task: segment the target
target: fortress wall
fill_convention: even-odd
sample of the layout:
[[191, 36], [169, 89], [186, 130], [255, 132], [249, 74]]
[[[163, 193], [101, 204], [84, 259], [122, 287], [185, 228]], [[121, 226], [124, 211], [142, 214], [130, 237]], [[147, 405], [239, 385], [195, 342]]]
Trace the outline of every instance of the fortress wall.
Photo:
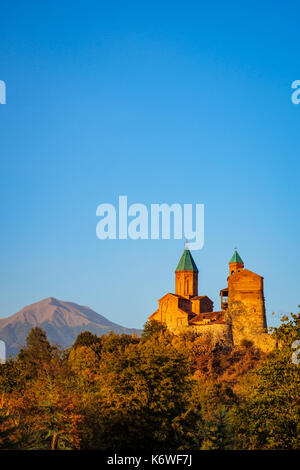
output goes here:
[[[276, 344], [271, 334], [267, 334], [267, 330], [263, 328], [262, 317], [262, 311], [264, 314], [264, 304], [262, 301], [259, 303], [245, 302], [243, 297], [243, 301], [230, 302], [228, 310], [224, 319], [232, 326], [233, 345], [239, 345], [244, 340], [250, 341], [257, 347], [263, 351], [268, 352], [275, 348]], [[258, 304], [261, 308], [256, 308]]]
[[231, 346], [233, 342], [232, 339], [231, 325], [225, 323], [202, 325], [190, 325], [188, 329], [192, 329], [199, 334], [207, 335], [211, 336], [214, 343], [223, 342]]

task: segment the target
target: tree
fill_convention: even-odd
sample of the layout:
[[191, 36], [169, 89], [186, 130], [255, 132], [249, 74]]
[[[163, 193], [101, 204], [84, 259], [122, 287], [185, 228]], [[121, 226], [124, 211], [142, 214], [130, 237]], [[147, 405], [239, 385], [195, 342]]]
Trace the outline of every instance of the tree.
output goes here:
[[91, 347], [85, 346], [78, 346], [70, 351], [68, 360], [72, 371], [75, 372], [77, 382], [85, 387], [92, 383], [96, 380], [99, 373], [99, 367], [100, 363], [99, 358], [94, 350], [92, 345]]
[[300, 449], [300, 368], [298, 364], [294, 364], [291, 359], [292, 353], [291, 345], [294, 339], [299, 337], [300, 315], [292, 315], [291, 319], [284, 317], [282, 326], [273, 330], [279, 342], [279, 346], [266, 360], [262, 361], [258, 368], [248, 376], [248, 388], [247, 393], [240, 405], [232, 409], [231, 420], [236, 429], [240, 446], [245, 449]]
[[132, 344], [136, 344], [140, 341], [138, 337], [133, 335], [123, 334], [118, 335], [112, 331], [107, 335], [102, 335], [101, 337], [103, 348], [102, 346], [102, 351], [103, 353], [124, 351], [124, 350], [128, 345]]
[[15, 437], [15, 432], [17, 428], [15, 425], [13, 417], [8, 409], [1, 403], [0, 412], [0, 450], [9, 450], [17, 448], [17, 441]]
[[164, 333], [167, 331], [167, 326], [164, 324], [155, 320], [150, 320], [152, 321], [147, 321], [144, 325], [141, 337], [145, 340], [147, 340]]
[[18, 438], [20, 441], [23, 449], [73, 449], [79, 448], [80, 444], [81, 428], [82, 417], [79, 411], [79, 402], [78, 395], [75, 390], [69, 390], [61, 384], [55, 383], [50, 376], [47, 378], [43, 377], [31, 382], [29, 386], [23, 392], [12, 393], [9, 398], [9, 407], [14, 416], [18, 426]]
[[22, 375], [22, 369], [19, 365], [17, 361], [11, 358], [9, 358], [4, 364], [0, 364], [0, 392], [10, 393], [14, 390], [21, 388], [25, 386], [24, 379]]
[[100, 357], [102, 347], [102, 343], [101, 338], [94, 334], [88, 331], [84, 331], [79, 334], [76, 339], [71, 349], [75, 349], [83, 346], [92, 348]]
[[190, 387], [189, 378], [190, 363], [187, 357], [180, 353], [169, 343], [162, 338], [151, 341], [142, 341], [136, 344], [129, 344], [125, 349], [106, 353], [102, 358], [100, 367], [101, 415], [101, 424], [103, 436], [102, 444], [105, 449], [135, 449], [144, 450], [151, 448], [175, 448], [179, 445], [175, 440], [175, 430], [172, 421], [186, 411], [185, 395]]
[[36, 377], [43, 368], [43, 364], [51, 361], [51, 360], [54, 355], [56, 348], [51, 345], [47, 338], [45, 331], [39, 327], [35, 327], [30, 330], [26, 339], [26, 346], [21, 349], [17, 357], [18, 361], [22, 364], [24, 370], [26, 370], [26, 378], [28, 379]]
[[213, 414], [213, 418], [209, 421], [205, 422], [202, 430], [202, 434], [203, 438], [201, 446], [201, 450], [230, 450], [234, 449], [236, 438], [235, 434], [230, 423], [228, 419], [228, 414], [224, 406], [219, 405], [216, 409]]

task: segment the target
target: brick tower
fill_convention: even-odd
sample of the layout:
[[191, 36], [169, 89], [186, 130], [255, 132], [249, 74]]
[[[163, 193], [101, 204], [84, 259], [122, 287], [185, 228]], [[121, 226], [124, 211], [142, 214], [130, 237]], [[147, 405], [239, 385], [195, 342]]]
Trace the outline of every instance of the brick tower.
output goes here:
[[229, 262], [229, 267], [228, 288], [221, 291], [221, 296], [223, 300], [222, 308], [227, 307], [226, 302], [227, 299], [228, 308], [231, 314], [234, 340], [235, 344], [239, 343], [244, 338], [254, 339], [267, 331], [267, 326], [265, 308], [263, 277], [249, 270], [244, 268], [244, 263], [236, 249], [233, 255]]

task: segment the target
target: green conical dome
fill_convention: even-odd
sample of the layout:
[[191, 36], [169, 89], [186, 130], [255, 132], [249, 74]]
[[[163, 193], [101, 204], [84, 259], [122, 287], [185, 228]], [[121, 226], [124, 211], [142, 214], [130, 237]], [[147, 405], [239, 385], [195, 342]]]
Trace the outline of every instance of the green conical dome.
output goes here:
[[245, 264], [244, 263], [242, 259], [238, 253], [236, 249], [235, 249], [234, 253], [229, 262], [230, 263], [241, 263]]
[[184, 252], [183, 253], [175, 271], [190, 271], [197, 272], [198, 274], [198, 269], [190, 252], [188, 248], [185, 248]]

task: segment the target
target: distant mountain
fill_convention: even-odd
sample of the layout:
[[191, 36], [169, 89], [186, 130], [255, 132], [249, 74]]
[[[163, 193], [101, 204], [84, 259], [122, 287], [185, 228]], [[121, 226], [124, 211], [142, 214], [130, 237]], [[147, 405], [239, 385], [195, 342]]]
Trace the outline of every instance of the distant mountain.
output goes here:
[[139, 334], [141, 330], [135, 329], [129, 329], [112, 322], [103, 316], [86, 306], [81, 306], [75, 303], [63, 301], [50, 297], [25, 307], [18, 312], [7, 318], [0, 319], [0, 339], [6, 343], [6, 356], [17, 354], [21, 346], [25, 344], [26, 338], [29, 331], [32, 327], [38, 326], [45, 330], [49, 341], [53, 344], [57, 343], [64, 347], [70, 347], [73, 343], [80, 332], [85, 331], [89, 331], [94, 334], [100, 335], [108, 333], [111, 331], [120, 334], [124, 333], [129, 334], [135, 333]]

